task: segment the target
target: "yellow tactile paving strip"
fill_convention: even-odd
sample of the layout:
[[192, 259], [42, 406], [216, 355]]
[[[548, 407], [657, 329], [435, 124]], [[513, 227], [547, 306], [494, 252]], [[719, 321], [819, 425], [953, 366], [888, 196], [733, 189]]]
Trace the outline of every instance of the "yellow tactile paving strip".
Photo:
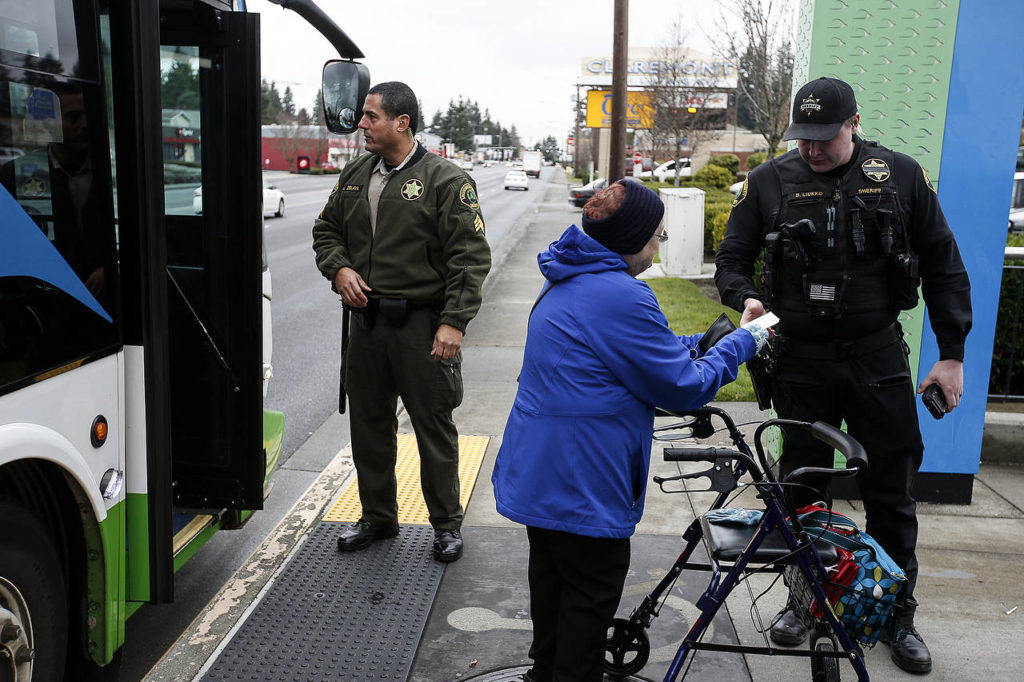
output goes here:
[[[398, 434], [396, 471], [399, 514], [398, 522], [402, 524], [429, 525], [429, 515], [422, 496], [417, 444], [413, 434]], [[459, 436], [459, 459], [460, 503], [466, 507], [490, 438], [483, 436]], [[357, 481], [354, 476], [321, 520], [329, 522], [349, 522], [358, 520], [362, 512], [358, 494]]]

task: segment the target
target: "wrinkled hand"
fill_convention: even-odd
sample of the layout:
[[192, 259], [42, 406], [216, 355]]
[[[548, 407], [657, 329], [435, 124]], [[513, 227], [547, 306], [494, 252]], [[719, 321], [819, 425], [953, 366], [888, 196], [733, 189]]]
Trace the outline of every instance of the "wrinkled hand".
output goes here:
[[951, 412], [961, 402], [963, 391], [963, 362], [956, 360], [949, 359], [937, 361], [919, 385], [916, 393], [921, 394], [931, 384], [938, 384], [943, 391], [947, 405], [947, 412]]
[[460, 350], [463, 338], [463, 333], [459, 330], [447, 324], [441, 324], [438, 329], [435, 335], [431, 352], [431, 356], [436, 360], [453, 358]]
[[364, 293], [373, 291], [365, 282], [355, 270], [344, 266], [336, 274], [334, 280], [335, 289], [341, 296], [344, 303], [353, 308], [365, 308], [368, 300]]
[[753, 298], [749, 298], [744, 300], [744, 309], [741, 316], [740, 326], [758, 318], [766, 313], [763, 303], [759, 300]]

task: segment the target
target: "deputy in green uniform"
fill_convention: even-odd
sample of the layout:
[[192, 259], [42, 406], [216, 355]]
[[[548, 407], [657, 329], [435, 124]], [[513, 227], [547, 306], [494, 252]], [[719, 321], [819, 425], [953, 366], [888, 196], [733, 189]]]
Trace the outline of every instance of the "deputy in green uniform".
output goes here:
[[480, 308], [482, 284], [490, 267], [490, 254], [474, 182], [457, 166], [423, 148], [413, 138], [419, 118], [416, 94], [402, 82], [386, 82], [369, 89], [360, 123], [368, 152], [347, 165], [312, 230], [317, 265], [351, 313], [350, 335], [343, 350], [343, 386], [348, 396], [353, 455], [363, 516], [338, 538], [339, 551], [356, 551], [399, 532], [396, 501], [397, 399], [400, 395], [415, 432], [421, 463], [422, 489], [434, 533], [433, 556], [437, 561], [456, 561], [462, 553], [460, 488], [458, 474], [458, 436], [451, 412], [462, 402], [461, 345], [467, 325]]

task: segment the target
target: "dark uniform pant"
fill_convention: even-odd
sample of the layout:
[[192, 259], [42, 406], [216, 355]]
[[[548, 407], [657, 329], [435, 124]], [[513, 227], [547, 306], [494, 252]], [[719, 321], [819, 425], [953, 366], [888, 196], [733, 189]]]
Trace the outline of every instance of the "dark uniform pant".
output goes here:
[[[913, 595], [919, 566], [915, 553], [918, 530], [915, 501], [910, 493], [912, 480], [921, 463], [923, 451], [915, 401], [915, 390], [905, 349], [893, 328], [891, 343], [862, 352], [857, 342], [807, 343], [793, 342], [793, 349], [783, 343], [778, 369], [775, 407], [780, 417], [804, 421], [825, 421], [837, 427], [845, 420], [849, 434], [859, 441], [867, 451], [869, 467], [856, 477], [866, 512], [866, 530], [904, 570], [908, 581], [900, 601]], [[784, 429], [781, 468], [784, 475], [802, 466], [833, 467], [834, 450], [800, 429]], [[801, 482], [810, 484], [815, 490], [797, 486], [790, 487], [797, 507], [821, 499], [828, 478], [803, 477]]]
[[608, 629], [617, 610], [630, 560], [630, 542], [628, 538], [598, 538], [557, 531], [528, 527], [530, 604], [534, 638], [529, 653], [534, 662], [530, 678], [539, 682], [600, 682], [603, 678], [604, 652]]
[[438, 316], [431, 308], [415, 307], [401, 320], [388, 320], [378, 315], [354, 312], [345, 357], [345, 389], [348, 396], [353, 455], [363, 518], [372, 523], [391, 524], [396, 522], [398, 513], [395, 469], [397, 454], [397, 399], [400, 395], [411, 421], [419, 450], [422, 490], [432, 526], [436, 529], [452, 529], [461, 527], [463, 510], [459, 500], [458, 433], [451, 412], [462, 402], [461, 353], [452, 360], [435, 360], [430, 354], [438, 323]]

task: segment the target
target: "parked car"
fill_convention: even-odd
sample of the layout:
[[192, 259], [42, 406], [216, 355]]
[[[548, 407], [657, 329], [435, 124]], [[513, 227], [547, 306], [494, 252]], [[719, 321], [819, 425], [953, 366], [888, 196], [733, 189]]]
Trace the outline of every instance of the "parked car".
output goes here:
[[[269, 184], [268, 180], [265, 176], [262, 178], [263, 190], [263, 211], [264, 215], [273, 215], [277, 217], [283, 217], [285, 209], [285, 201], [284, 194], [274, 185]], [[202, 187], [200, 186], [193, 191], [193, 211], [197, 214], [202, 214], [203, 210], [202, 203]]]
[[529, 181], [528, 177], [524, 171], [514, 170], [510, 170], [506, 175], [504, 181], [504, 190], [515, 189], [529, 190]]
[[1009, 216], [1009, 232], [1024, 232], [1024, 172], [1015, 172], [1011, 205]]
[[607, 187], [607, 180], [603, 178], [599, 178], [581, 187], [574, 187], [569, 189], [569, 200], [575, 207], [583, 207], [590, 198], [598, 191]]
[[[675, 176], [676, 161], [672, 160], [661, 164], [651, 171], [645, 171], [640, 174], [641, 179], [647, 178], [648, 179], [652, 178], [660, 182], [665, 182], [672, 181]], [[680, 177], [689, 177], [692, 173], [691, 160], [688, 158], [679, 159], [680, 167], [679, 173]]]

